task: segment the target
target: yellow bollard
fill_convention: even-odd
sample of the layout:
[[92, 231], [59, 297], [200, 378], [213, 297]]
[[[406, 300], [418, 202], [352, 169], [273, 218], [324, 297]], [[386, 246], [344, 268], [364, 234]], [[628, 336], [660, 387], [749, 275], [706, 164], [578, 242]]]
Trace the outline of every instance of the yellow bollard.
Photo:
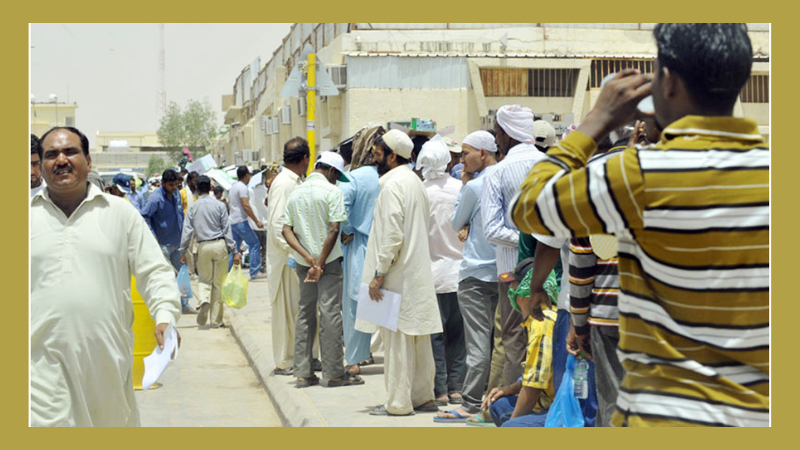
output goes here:
[[[134, 317], [133, 330], [134, 335], [133, 366], [133, 384], [135, 390], [142, 390], [142, 383], [144, 372], [144, 363], [143, 359], [151, 353], [157, 344], [155, 336], [155, 322], [151, 317], [147, 306], [142, 297], [138, 292], [136, 288], [135, 277], [132, 277], [131, 286], [131, 295], [133, 306]], [[159, 383], [154, 383], [150, 389], [155, 389], [161, 386]]]

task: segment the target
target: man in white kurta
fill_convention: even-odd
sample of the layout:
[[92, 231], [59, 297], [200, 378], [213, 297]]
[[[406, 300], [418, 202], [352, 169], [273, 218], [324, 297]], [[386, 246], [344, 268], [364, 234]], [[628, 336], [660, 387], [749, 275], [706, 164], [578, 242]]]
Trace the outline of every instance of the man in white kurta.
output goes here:
[[269, 215], [267, 227], [267, 282], [268, 296], [271, 305], [272, 323], [271, 322], [273, 355], [276, 367], [275, 374], [292, 375], [295, 335], [295, 323], [299, 306], [299, 281], [294, 269], [288, 266], [288, 261], [293, 252], [283, 237], [284, 214], [288, 198], [292, 191], [302, 183], [301, 176], [308, 168], [310, 153], [307, 145], [293, 139], [284, 144], [284, 166], [270, 186], [268, 197]]
[[164, 257], [152, 233], [137, 210], [126, 200], [108, 195], [86, 180], [91, 161], [86, 138], [67, 129], [57, 129], [43, 136], [43, 163], [47, 187], [30, 199], [30, 232], [31, 264], [30, 383], [31, 426], [139, 426], [139, 416], [134, 397], [132, 377], [133, 353], [133, 306], [131, 300], [131, 276], [136, 276], [137, 290], [142, 293], [151, 315], [155, 319], [157, 339], [161, 345], [167, 325], [174, 325], [180, 315], [180, 295], [171, 266]]
[[[386, 388], [389, 396], [387, 402], [370, 412], [375, 415], [410, 415], [416, 410], [436, 411], [433, 388], [435, 371], [430, 335], [443, 331], [431, 273], [428, 240], [428, 220], [430, 213], [427, 193], [418, 176], [412, 172], [408, 164], [413, 146], [408, 136], [397, 130], [391, 130], [376, 142], [373, 159], [379, 169], [381, 190], [375, 204], [374, 219], [368, 242], [362, 281], [370, 285], [370, 294], [373, 300], [380, 299], [379, 288], [401, 294], [402, 298], [396, 332], [380, 327], [386, 351], [384, 372]], [[357, 319], [356, 330], [370, 333], [380, 328], [371, 322]]]

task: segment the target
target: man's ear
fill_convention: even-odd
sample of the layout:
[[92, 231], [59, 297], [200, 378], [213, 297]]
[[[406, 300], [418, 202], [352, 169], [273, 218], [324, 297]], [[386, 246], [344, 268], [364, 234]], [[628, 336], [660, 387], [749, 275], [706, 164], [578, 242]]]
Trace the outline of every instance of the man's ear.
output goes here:
[[668, 67], [661, 67], [660, 70], [661, 70], [663, 91], [665, 98], [674, 98], [679, 94], [679, 90], [683, 88], [682, 81], [675, 73], [671, 72]]

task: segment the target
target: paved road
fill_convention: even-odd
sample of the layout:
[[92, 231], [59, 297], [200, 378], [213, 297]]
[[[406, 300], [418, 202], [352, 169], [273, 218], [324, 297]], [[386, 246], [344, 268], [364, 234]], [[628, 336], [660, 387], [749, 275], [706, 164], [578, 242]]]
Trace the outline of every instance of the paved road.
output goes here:
[[212, 426], [281, 426], [281, 422], [270, 400], [232, 335], [229, 328], [211, 329], [207, 327], [199, 328], [196, 324], [196, 315], [183, 315], [178, 324], [178, 330], [183, 338], [178, 358], [162, 376], [159, 382], [163, 384], [161, 388], [144, 392], [138, 390], [135, 394], [139, 406], [142, 426], [154, 427], [163, 426], [207, 427]]

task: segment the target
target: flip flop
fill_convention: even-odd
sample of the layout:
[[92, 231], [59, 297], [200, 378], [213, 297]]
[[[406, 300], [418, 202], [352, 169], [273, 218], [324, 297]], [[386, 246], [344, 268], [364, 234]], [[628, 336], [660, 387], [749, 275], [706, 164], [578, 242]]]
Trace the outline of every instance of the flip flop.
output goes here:
[[494, 427], [496, 425], [492, 422], [488, 422], [484, 420], [480, 413], [466, 419], [465, 423], [469, 426]]
[[414, 411], [421, 412], [438, 412], [440, 411], [437, 405], [436, 404], [432, 404], [430, 405], [429, 405], [414, 407]]
[[379, 405], [371, 410], [369, 414], [371, 415], [382, 416], [410, 416], [415, 415], [414, 411], [409, 412], [411, 413], [405, 414], [392, 414], [390, 413], [386, 410], [384, 405]]
[[318, 385], [320, 381], [321, 380], [317, 377], [311, 377], [305, 380], [298, 380], [296, 383], [295, 388], [306, 388], [314, 385]]
[[347, 386], [362, 385], [366, 383], [362, 378], [357, 375], [349, 375], [341, 380], [333, 381], [328, 381], [327, 387], [338, 387]]
[[436, 416], [433, 418], [434, 422], [445, 423], [463, 423], [467, 421], [471, 416], [462, 415], [455, 410], [447, 410], [443, 413], [448, 413], [457, 417], [452, 418]]

